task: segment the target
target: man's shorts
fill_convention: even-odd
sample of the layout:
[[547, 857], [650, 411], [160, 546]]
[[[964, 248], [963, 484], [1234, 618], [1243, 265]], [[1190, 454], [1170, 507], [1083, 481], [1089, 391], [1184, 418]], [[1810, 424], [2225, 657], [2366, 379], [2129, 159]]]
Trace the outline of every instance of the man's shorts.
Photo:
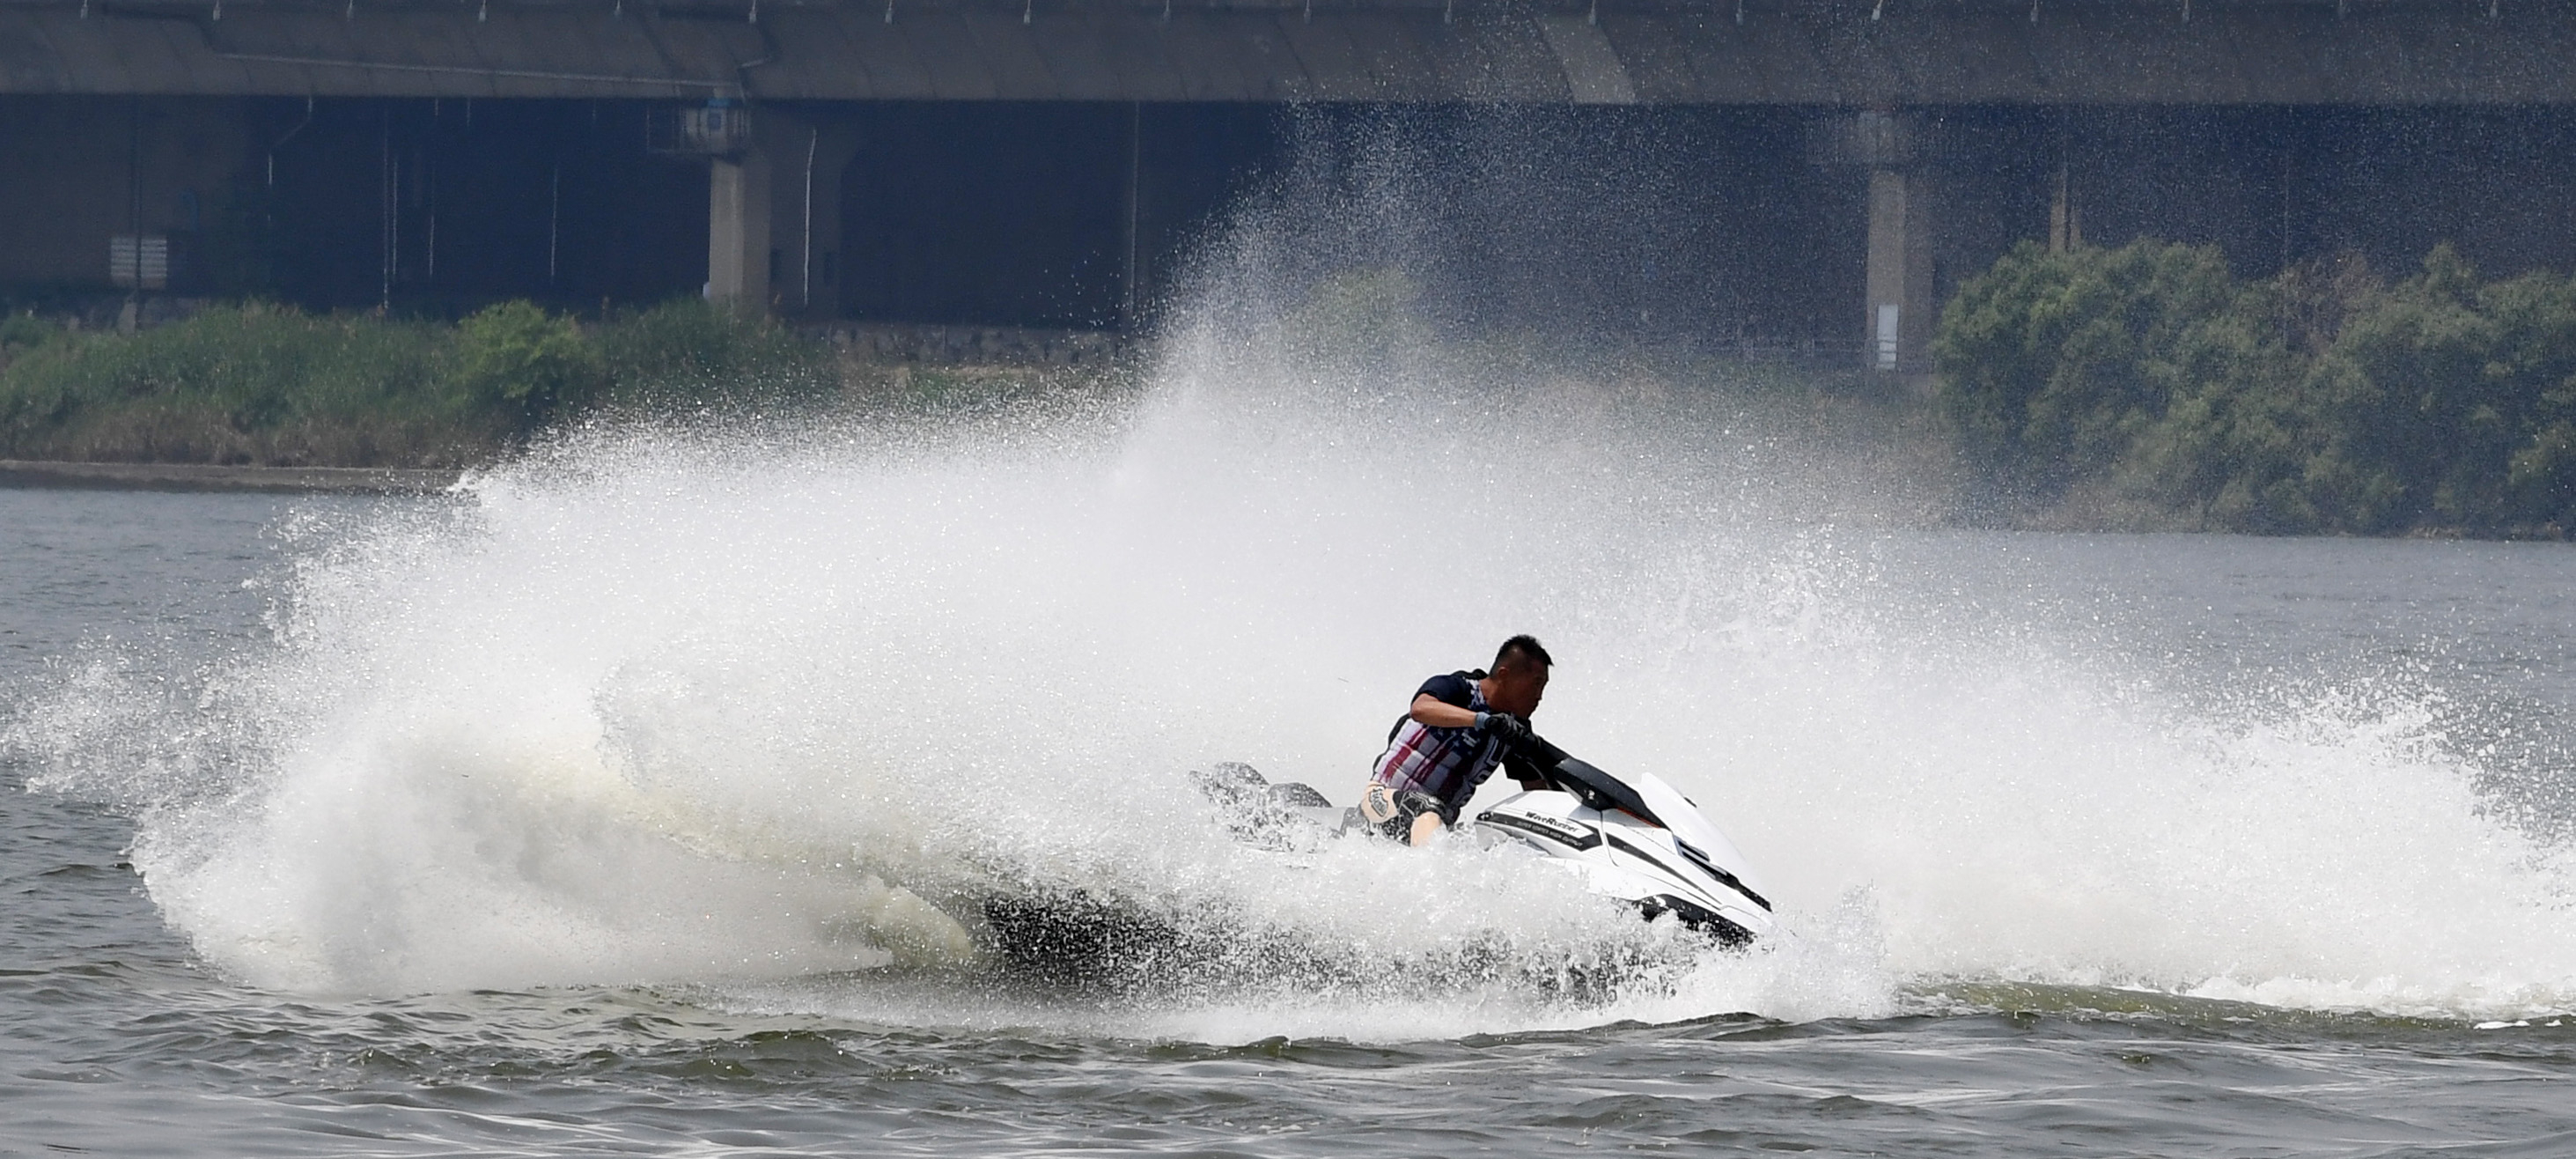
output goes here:
[[1459, 810], [1429, 794], [1413, 790], [1394, 791], [1380, 782], [1371, 781], [1364, 790], [1359, 808], [1370, 829], [1388, 838], [1402, 841], [1408, 839], [1415, 820], [1424, 813], [1437, 813], [1445, 826], [1455, 826]]

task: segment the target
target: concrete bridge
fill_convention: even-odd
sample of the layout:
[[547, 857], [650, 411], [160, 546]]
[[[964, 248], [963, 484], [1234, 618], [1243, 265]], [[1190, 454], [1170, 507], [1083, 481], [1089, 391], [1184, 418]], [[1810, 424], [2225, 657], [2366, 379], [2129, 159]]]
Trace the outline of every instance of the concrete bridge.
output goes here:
[[[2506, 0], [1721, 0], [1487, 1], [723, 0], [719, 3], [327, 0], [12, 0], [0, 3], [0, 285], [71, 287], [153, 281], [138, 256], [155, 243], [184, 254], [171, 289], [257, 280], [221, 264], [266, 265], [272, 288], [325, 305], [529, 294], [570, 302], [699, 291], [806, 316], [1134, 327], [1189, 234], [1284, 148], [1276, 110], [1561, 108], [1563, 132], [1649, 132], [1706, 168], [1706, 182], [1677, 182], [1674, 212], [1738, 240], [1682, 243], [1651, 279], [1678, 294], [1687, 328], [1860, 339], [1873, 366], [1917, 368], [1940, 294], [2019, 237], [2115, 241], [2141, 233], [2217, 242], [2247, 271], [2347, 250], [2397, 265], [2447, 239], [2497, 268], [2573, 262], [2569, 111], [2576, 103], [2576, 5]], [[973, 189], [998, 182], [1020, 190], [1007, 208]]]
[[2517, 104], [2576, 100], [2576, 20], [2565, 5], [2479, 0], [2152, 0], [1661, 0], [1498, 3], [1494, 0], [1228, 0], [910, 0], [538, 3], [230, 0], [51, 0], [0, 5], [0, 92], [99, 95], [736, 99], [773, 101], [1442, 102], [1880, 105], [2077, 104]]

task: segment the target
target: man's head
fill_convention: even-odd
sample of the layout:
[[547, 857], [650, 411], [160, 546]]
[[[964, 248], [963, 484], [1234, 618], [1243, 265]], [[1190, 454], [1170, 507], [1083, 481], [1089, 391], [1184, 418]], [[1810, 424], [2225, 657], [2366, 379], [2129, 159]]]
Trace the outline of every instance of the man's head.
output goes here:
[[1524, 717], [1532, 715], [1538, 707], [1548, 681], [1552, 661], [1547, 652], [1534, 637], [1525, 634], [1512, 636], [1502, 644], [1490, 669], [1492, 688], [1485, 699], [1494, 708]]

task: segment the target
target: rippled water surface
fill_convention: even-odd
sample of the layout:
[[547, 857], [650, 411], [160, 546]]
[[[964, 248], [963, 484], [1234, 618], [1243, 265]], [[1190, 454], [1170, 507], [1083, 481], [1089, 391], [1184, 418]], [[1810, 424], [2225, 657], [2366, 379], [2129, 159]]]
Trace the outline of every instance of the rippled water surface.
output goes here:
[[[1426, 572], [1365, 550], [1383, 481], [1251, 466], [1246, 499], [1214, 500], [1145, 424], [1016, 479], [937, 447], [900, 462], [812, 450], [746, 473], [712, 452], [595, 448], [457, 497], [404, 501], [0, 490], [0, 666], [10, 727], [0, 867], [0, 1151], [255, 1154], [879, 1153], [1546, 1154], [1606, 1148], [1908, 1155], [2557, 1155], [2576, 1145], [2576, 925], [2563, 856], [2576, 669], [2576, 551], [2555, 545], [1998, 535], [1716, 522], [1686, 551], [1615, 489], [1535, 517], [1583, 562], [1450, 612], [1376, 606]], [[1469, 662], [1497, 619], [1547, 635], [1562, 667], [1541, 725], [1606, 766], [1653, 765], [1706, 803], [1766, 874], [1786, 932], [1747, 959], [1664, 946], [1467, 851], [1331, 853], [1304, 871], [1241, 863], [1174, 786], [1189, 760], [1241, 756], [1344, 797], [1410, 679]], [[920, 906], [993, 875], [1175, 893], [1348, 949], [1364, 969], [1320, 982], [1219, 974], [1113, 991], [1058, 990], [997, 976]], [[1536, 991], [1459, 967], [1463, 943], [1514, 969], [1618, 938], [1660, 964], [1608, 998]]]

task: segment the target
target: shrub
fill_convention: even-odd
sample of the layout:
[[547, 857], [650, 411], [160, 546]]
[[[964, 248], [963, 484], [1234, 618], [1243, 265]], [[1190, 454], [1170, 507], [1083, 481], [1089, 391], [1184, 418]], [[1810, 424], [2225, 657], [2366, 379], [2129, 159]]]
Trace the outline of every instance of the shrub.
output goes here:
[[454, 444], [477, 438], [477, 415], [441, 390], [433, 371], [441, 335], [435, 326], [368, 319], [314, 317], [289, 308], [252, 303], [208, 309], [184, 321], [130, 335], [107, 333], [66, 335], [29, 351], [0, 372], [0, 449], [13, 456], [231, 462], [314, 462], [362, 454], [361, 464], [447, 460]]
[[28, 317], [0, 318], [0, 457], [339, 465], [451, 464], [492, 455], [513, 437], [604, 403], [648, 411], [705, 405], [744, 408], [838, 398], [842, 379], [832, 350], [766, 320], [687, 300], [624, 315], [589, 331], [528, 301], [507, 301], [477, 311], [455, 325], [357, 315], [319, 316], [255, 301], [214, 307], [181, 322], [132, 334], [70, 333]]
[[524, 422], [536, 422], [588, 401], [600, 388], [603, 371], [602, 359], [569, 317], [550, 317], [542, 308], [526, 300], [509, 300], [483, 309], [463, 319], [455, 333], [455, 372], [465, 391], [517, 413]]
[[24, 352], [49, 343], [62, 334], [62, 329], [30, 314], [0, 316], [0, 366], [5, 366], [9, 360]]
[[2492, 532], [2561, 531], [2576, 524], [2576, 281], [2541, 272], [2488, 284], [2448, 245], [2433, 249], [2414, 278], [2384, 286], [2352, 262], [2334, 279], [2300, 268], [2248, 287], [2230, 278], [2214, 252], [2142, 241], [2122, 249], [2049, 253], [2025, 244], [1961, 290], [1941, 319], [1939, 399], [1962, 448], [2000, 482], [2047, 501], [2081, 485], [2158, 507], [2199, 526], [2264, 532], [2331, 531], [2387, 533], [2430, 527]]
[[[2563, 535], [2576, 528], [2576, 422], [2560, 419], [2539, 430], [2508, 461], [2507, 484], [2515, 517], [2536, 528], [2551, 528]], [[2560, 403], [2562, 409], [2575, 409]]]
[[2248, 347], [2247, 334], [2212, 332], [2229, 326], [2244, 296], [2215, 249], [2141, 242], [2114, 250], [2084, 247], [2056, 253], [2026, 241], [1962, 288], [1947, 306], [1937, 330], [1938, 399], [1971, 456], [1994, 465], [2005, 481], [2041, 497], [2055, 497], [2085, 474], [2089, 465], [2109, 463], [2131, 446], [2210, 362]]
[[2128, 446], [2111, 449], [2106, 472], [2112, 492], [2189, 516], [2187, 522], [2219, 528], [2269, 532], [2297, 531], [2313, 526], [2317, 517], [2298, 481], [2312, 452], [2313, 439], [2297, 394], [2282, 387], [2298, 383], [2303, 362], [2269, 324], [2270, 296], [2253, 292], [2187, 329], [2167, 362], [2171, 387], [2161, 412], [2150, 417]]
[[628, 408], [658, 410], [684, 405], [738, 406], [806, 401], [834, 396], [840, 388], [840, 375], [830, 348], [803, 338], [771, 320], [695, 299], [679, 299], [620, 316], [598, 328], [598, 342], [609, 383], [607, 402]]

